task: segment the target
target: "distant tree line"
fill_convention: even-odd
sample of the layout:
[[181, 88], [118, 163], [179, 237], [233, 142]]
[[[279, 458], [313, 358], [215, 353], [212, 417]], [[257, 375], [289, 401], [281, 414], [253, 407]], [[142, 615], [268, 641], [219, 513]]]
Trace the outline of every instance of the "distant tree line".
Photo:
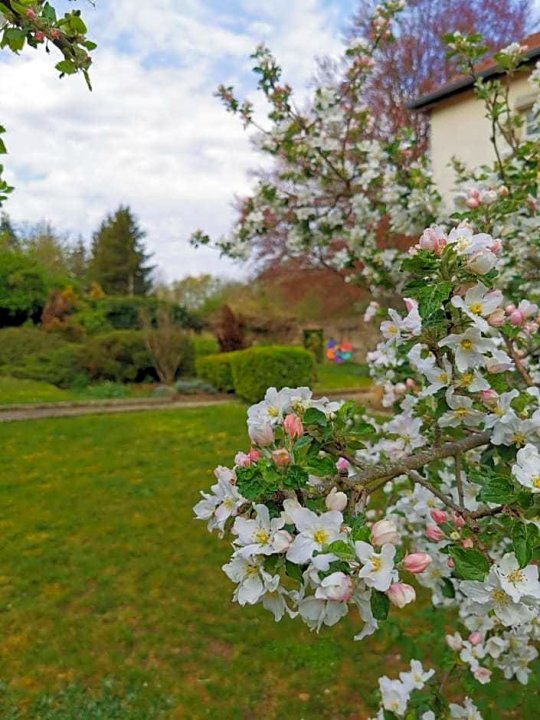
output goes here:
[[152, 277], [155, 266], [151, 264], [151, 257], [144, 244], [145, 234], [132, 210], [127, 206], [122, 206], [106, 217], [94, 233], [89, 248], [81, 238], [73, 242], [55, 230], [50, 223], [42, 223], [32, 226], [16, 226], [5, 212], [0, 217], [0, 325], [17, 325], [29, 320], [37, 323], [50, 291], [70, 286], [80, 293], [88, 292], [116, 296], [147, 296], [153, 289]]

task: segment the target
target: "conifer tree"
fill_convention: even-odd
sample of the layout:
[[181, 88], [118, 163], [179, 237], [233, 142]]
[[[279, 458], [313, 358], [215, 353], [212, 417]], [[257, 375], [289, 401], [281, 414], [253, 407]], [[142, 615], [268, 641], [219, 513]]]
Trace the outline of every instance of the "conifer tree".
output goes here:
[[115, 213], [107, 216], [93, 237], [90, 262], [90, 279], [100, 285], [107, 294], [118, 295], [146, 295], [152, 287], [151, 277], [154, 267], [149, 264], [150, 255], [146, 252], [143, 241], [146, 234], [140, 227], [136, 218], [128, 206], [120, 206]]

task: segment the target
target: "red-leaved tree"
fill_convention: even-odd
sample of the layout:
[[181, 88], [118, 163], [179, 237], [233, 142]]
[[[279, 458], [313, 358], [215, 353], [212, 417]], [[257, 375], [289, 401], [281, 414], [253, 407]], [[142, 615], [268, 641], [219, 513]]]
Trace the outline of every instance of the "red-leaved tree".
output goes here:
[[[442, 39], [445, 34], [458, 31], [464, 34], [480, 33], [491, 52], [495, 51], [515, 41], [520, 41], [533, 30], [533, 0], [423, 0], [410, 0], [400, 16], [394, 43], [381, 45], [377, 54], [377, 61], [366, 87], [367, 102], [378, 119], [377, 128], [388, 137], [406, 127], [411, 127], [422, 141], [416, 147], [423, 151], [426, 146], [428, 125], [425, 115], [407, 109], [407, 104], [417, 96], [431, 91], [447, 82], [457, 74], [455, 60], [447, 58], [447, 49]], [[368, 39], [371, 31], [369, 21], [377, 0], [361, 0], [351, 28], [352, 35]]]

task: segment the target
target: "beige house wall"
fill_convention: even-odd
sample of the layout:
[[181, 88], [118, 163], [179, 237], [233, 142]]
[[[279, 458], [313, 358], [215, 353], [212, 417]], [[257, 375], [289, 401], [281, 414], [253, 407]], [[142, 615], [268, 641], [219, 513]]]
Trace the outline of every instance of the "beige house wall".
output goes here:
[[[476, 98], [472, 90], [467, 90], [438, 103], [431, 108], [431, 156], [434, 179], [446, 204], [451, 207], [454, 193], [455, 175], [450, 163], [453, 156], [469, 167], [473, 168], [485, 164], [492, 164], [495, 160], [495, 153], [490, 141], [491, 131], [490, 121], [486, 118], [483, 103]], [[533, 89], [524, 75], [513, 81], [510, 90], [510, 102], [513, 109], [522, 110], [533, 103], [534, 99]]]

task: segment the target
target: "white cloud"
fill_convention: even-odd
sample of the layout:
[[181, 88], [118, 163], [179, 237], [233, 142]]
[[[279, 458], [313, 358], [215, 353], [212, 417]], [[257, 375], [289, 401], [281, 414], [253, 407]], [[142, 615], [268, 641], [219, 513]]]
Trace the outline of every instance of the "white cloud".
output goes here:
[[0, 80], [2, 122], [9, 129], [6, 138], [10, 153], [5, 164], [16, 191], [5, 207], [16, 221], [48, 219], [61, 230], [89, 235], [105, 214], [121, 203], [130, 203], [148, 233], [148, 245], [168, 279], [202, 271], [229, 274], [241, 271], [209, 249], [193, 250], [186, 239], [198, 227], [217, 235], [227, 230], [232, 218], [231, 201], [249, 189], [249, 170], [259, 163], [238, 121], [226, 113], [212, 93], [219, 81], [234, 82], [245, 88], [250, 52], [262, 38], [273, 48], [285, 67], [285, 75], [296, 85], [304, 86], [313, 71], [315, 56], [339, 51], [339, 31], [346, 18], [337, 16], [335, 3], [330, 10], [323, 0], [278, 0], [265, 4], [249, 0], [239, 0], [235, 11], [212, 13], [210, 3], [199, 0], [156, 0], [149, 14], [142, 3], [119, 0], [85, 12], [90, 36], [100, 42], [92, 74], [95, 92], [89, 94], [80, 78], [58, 80], [49, 56], [29, 50], [19, 57], [4, 58]]

